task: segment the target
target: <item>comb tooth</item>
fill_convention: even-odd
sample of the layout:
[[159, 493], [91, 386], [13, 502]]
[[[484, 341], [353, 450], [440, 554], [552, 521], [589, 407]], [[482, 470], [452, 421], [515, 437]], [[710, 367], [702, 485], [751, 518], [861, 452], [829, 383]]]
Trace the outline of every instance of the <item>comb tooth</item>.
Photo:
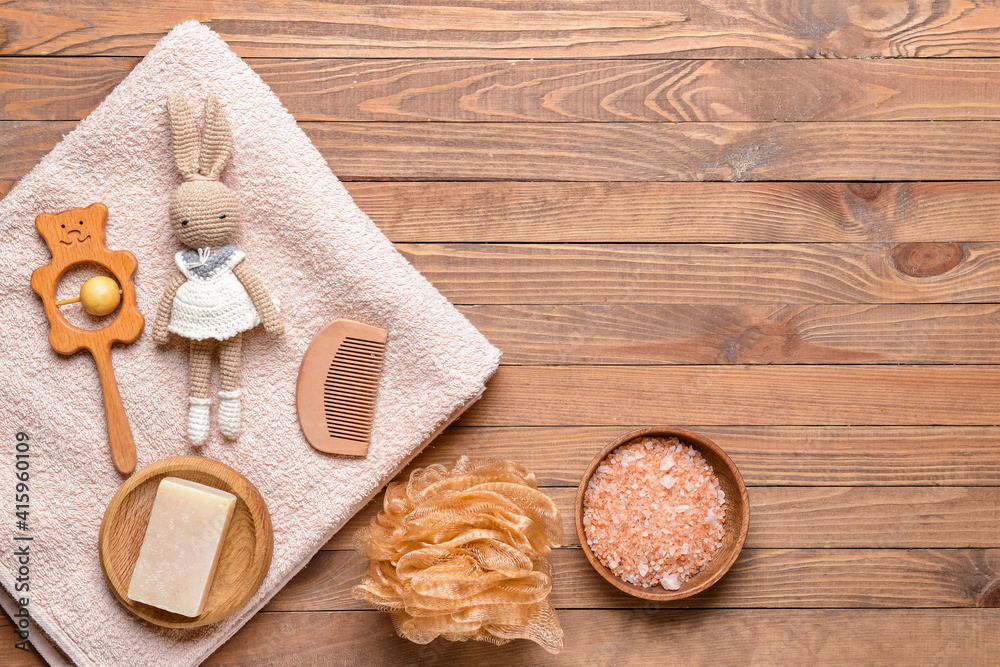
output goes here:
[[368, 438], [367, 434], [361, 434], [350, 431], [343, 430], [336, 425], [331, 425], [327, 424], [327, 433], [332, 437], [339, 437], [353, 440], [361, 442], [367, 442]]
[[368, 440], [368, 434], [367, 430], [361, 431], [346, 429], [343, 424], [327, 422], [327, 431], [338, 432], [341, 434], [361, 440]]
[[368, 425], [362, 426], [355, 426], [353, 422], [338, 418], [328, 416], [326, 420], [329, 427], [336, 428], [346, 431], [357, 433], [359, 435], [367, 435], [368, 429], [369, 429]]
[[326, 402], [334, 402], [342, 400], [357, 405], [365, 405], [374, 404], [375, 398], [375, 392], [360, 393], [354, 392], [349, 393], [336, 388], [327, 386], [323, 390], [323, 400]]
[[371, 425], [371, 420], [364, 420], [354, 419], [350, 413], [346, 414], [331, 411], [327, 409], [326, 416], [326, 421], [330, 424], [337, 423], [341, 424], [346, 428], [357, 431], [366, 433]]
[[330, 396], [328, 395], [324, 397], [323, 405], [328, 407], [337, 406], [345, 410], [349, 409], [357, 413], [361, 413], [370, 412], [374, 406], [374, 401], [363, 402], [343, 400], [337, 396]]
[[344, 342], [382, 347], [384, 347], [386, 343], [377, 341], [366, 339], [349, 336], [344, 337]]
[[352, 354], [360, 356], [381, 356], [384, 352], [383, 350], [363, 348], [359, 348], [351, 346], [342, 346], [338, 349], [337, 356], [340, 356], [346, 354]]
[[377, 376], [382, 367], [373, 365], [367, 367], [361, 366], [349, 366], [332, 363], [329, 368], [328, 375], [334, 375], [345, 376], [349, 379], [353, 379], [354, 377], [359, 375], [364, 377], [361, 379], [369, 379], [373, 380], [376, 378], [370, 376]]
[[349, 374], [329, 373], [324, 384], [332, 386], [339, 385], [348, 388], [355, 388], [361, 390], [369, 389], [374, 391], [377, 386], [377, 374], [369, 375]]
[[357, 386], [351, 383], [328, 381], [324, 385], [323, 390], [324, 394], [334, 395], [343, 394], [350, 394], [358, 398], [364, 398], [370, 396], [374, 396], [376, 392], [373, 387], [369, 387]]
[[343, 420], [326, 419], [327, 429], [333, 429], [341, 431], [345, 433], [350, 433], [358, 437], [362, 437], [367, 438], [369, 433], [370, 427], [368, 424], [363, 427], [352, 427], [350, 423]]
[[346, 341], [340, 345], [340, 350], [349, 349], [365, 351], [378, 352], [384, 351], [384, 346], [380, 345], [373, 345], [357, 343], [357, 342]]

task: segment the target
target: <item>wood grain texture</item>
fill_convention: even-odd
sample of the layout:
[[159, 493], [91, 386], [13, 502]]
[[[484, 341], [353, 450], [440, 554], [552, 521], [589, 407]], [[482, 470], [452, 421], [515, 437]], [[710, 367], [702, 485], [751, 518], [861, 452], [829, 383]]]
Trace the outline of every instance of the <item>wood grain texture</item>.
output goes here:
[[366, 122], [300, 123], [337, 175], [345, 180], [713, 181], [808, 180], [829, 181], [1000, 180], [1000, 122], [920, 121], [901, 123], [879, 121], [862, 123], [555, 123], [379, 123], [377, 133]]
[[[387, 614], [373, 611], [282, 613], [261, 613], [203, 664], [209, 666], [351, 665], [424, 664], [447, 666], [568, 665], [594, 667], [601, 665], [663, 665], [663, 655], [684, 655], [685, 665], [768, 666], [779, 664], [990, 664], [1000, 649], [1000, 637], [994, 630], [1000, 619], [1000, 610], [945, 609], [931, 610], [683, 610], [650, 607], [634, 610], [565, 610], [558, 613], [566, 635], [566, 651], [553, 657], [532, 642], [518, 641], [499, 647], [480, 642], [413, 644], [397, 637]], [[281, 641], [262, 642], [261, 637], [275, 637]]]
[[[352, 197], [390, 239], [397, 242], [532, 242], [536, 243], [609, 242], [654, 243], [911, 242], [1000, 241], [1000, 186], [999, 182], [830, 183], [800, 182], [755, 183], [604, 183], [450, 182], [409, 183], [354, 182], [345, 184]], [[1, 181], [0, 194], [5, 194], [14, 182]]]
[[[1000, 487], [775, 487], [760, 486], [748, 488], [750, 504], [750, 526], [745, 545], [746, 549], [822, 549], [999, 548], [1000, 538], [996, 526], [1000, 516]], [[353, 518], [324, 546], [324, 550], [353, 550], [353, 532], [369, 523], [381, 507], [381, 494]], [[543, 487], [543, 491], [552, 498], [561, 514], [566, 528], [564, 547], [579, 548], [576, 532], [571, 529], [576, 487]]]
[[0, 53], [26, 55], [143, 55], [171, 26], [194, 17], [216, 30], [241, 56], [412, 57], [588, 57], [657, 56], [730, 58], [863, 57], [988, 57], [1000, 54], [996, 39], [1000, 23], [990, 5], [970, 5], [954, 0], [936, 3], [925, 0], [912, 0], [886, 5], [869, 1], [847, 7], [816, 5], [785, 12], [780, 5], [686, 0], [671, 4], [670, 10], [639, 0], [620, 2], [562, 0], [541, 5], [535, 2], [399, 1], [374, 7], [358, 0], [334, 4], [305, 0], [289, 5], [276, 0], [204, 3], [193, 0], [178, 0], [145, 12], [110, 12], [99, 0], [19, 0], [0, 11], [5, 31]]
[[464, 306], [459, 309], [503, 354], [504, 365], [599, 364], [603, 365], [722, 364], [1000, 364], [1000, 348], [995, 341], [1000, 325], [1000, 306], [954, 304], [898, 305], [746, 306], [633, 304], [629, 305], [537, 306]]
[[[1000, 120], [1000, 65], [990, 60], [708, 60], [704, 61], [544, 60], [392, 60], [259, 58], [249, 62], [298, 120], [583, 122], [963, 120]], [[0, 120], [74, 120], [84, 118], [139, 61], [133, 57], [28, 58], [0, 59]]]
[[995, 366], [707, 366], [501, 367], [491, 381], [489, 391], [456, 422], [464, 426], [567, 426], [623, 424], [786, 425], [994, 425], [1000, 410], [1000, 374]]
[[[634, 181], [831, 181], [1000, 180], [1000, 121], [918, 121], [899, 123], [882, 121], [862, 123], [454, 123], [379, 123], [377, 130], [365, 122], [304, 122], [299, 124], [326, 159], [334, 173], [345, 181], [397, 180]], [[9, 158], [0, 168], [1, 180], [18, 180], [75, 125], [68, 121], [0, 121], [0, 147]]]
[[[47, 663], [37, 652], [32, 644], [27, 652], [17, 648], [16, 644], [22, 641], [18, 635], [11, 619], [6, 613], [0, 613], [0, 664], [21, 667], [47, 667]], [[35, 626], [29, 626], [29, 633], [39, 632]]]
[[[668, 602], [661, 607], [706, 608], [943, 608], [997, 606], [992, 593], [1000, 576], [1000, 549], [924, 549], [904, 550], [882, 549], [745, 549], [729, 572], [711, 589], [690, 598]], [[371, 610], [369, 603], [353, 599], [351, 589], [363, 574], [369, 559], [352, 551], [323, 551], [266, 605], [264, 611], [281, 612]], [[646, 608], [646, 601], [619, 592], [601, 578], [584, 557], [581, 549], [556, 549], [549, 558], [554, 568], [552, 597], [557, 609], [617, 609]]]
[[[92, 203], [85, 208], [76, 208], [58, 212], [39, 212], [35, 220], [37, 230], [44, 240], [51, 254], [50, 263], [34, 269], [30, 281], [32, 290], [41, 298], [49, 325], [48, 340], [55, 352], [68, 355], [87, 348], [94, 359], [100, 379], [111, 457], [118, 472], [126, 476], [132, 473], [136, 464], [136, 446], [119, 390], [112, 362], [111, 350], [114, 343], [133, 343], [144, 329], [144, 319], [137, 307], [133, 278], [138, 264], [134, 253], [123, 249], [110, 250], [106, 244], [107, 206], [102, 203]], [[56, 293], [59, 283], [72, 267], [89, 262], [99, 266], [115, 279], [121, 294], [121, 304], [117, 315], [109, 321], [105, 320], [100, 328], [86, 329], [73, 325], [57, 307]]]
[[[1000, 486], [1000, 430], [995, 427], [890, 426], [710, 426], [677, 424], [711, 438], [732, 457], [748, 485], [757, 486]], [[578, 484], [589, 460], [607, 443], [635, 428], [626, 424], [620, 426], [524, 427], [450, 427], [395, 479], [406, 480], [413, 469], [433, 464], [449, 464], [461, 454], [486, 458], [503, 458], [518, 461], [534, 473], [539, 483], [546, 486], [573, 486]]]
[[1000, 241], [1000, 226], [993, 223], [1000, 215], [1000, 182], [838, 183], [792, 182], [764, 183], [551, 183], [501, 182], [355, 183], [345, 184], [354, 199], [392, 240], [398, 242], [684, 242], [923, 242]]
[[1000, 244], [986, 243], [944, 244], [923, 244], [901, 256], [897, 245], [882, 243], [863, 244], [742, 244], [738, 245], [622, 244], [396, 244], [413, 265], [455, 304], [620, 304], [643, 303], [676, 304], [726, 304], [991, 303], [997, 301], [997, 282], [1000, 271]]

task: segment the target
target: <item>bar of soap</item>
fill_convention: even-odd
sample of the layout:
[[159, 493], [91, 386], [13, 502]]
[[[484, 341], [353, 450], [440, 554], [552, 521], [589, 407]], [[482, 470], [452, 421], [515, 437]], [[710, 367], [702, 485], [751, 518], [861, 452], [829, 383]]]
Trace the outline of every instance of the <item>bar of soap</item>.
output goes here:
[[159, 484], [146, 532], [128, 590], [128, 597], [132, 600], [189, 617], [196, 617], [203, 612], [236, 503], [236, 495], [181, 478], [165, 477]]

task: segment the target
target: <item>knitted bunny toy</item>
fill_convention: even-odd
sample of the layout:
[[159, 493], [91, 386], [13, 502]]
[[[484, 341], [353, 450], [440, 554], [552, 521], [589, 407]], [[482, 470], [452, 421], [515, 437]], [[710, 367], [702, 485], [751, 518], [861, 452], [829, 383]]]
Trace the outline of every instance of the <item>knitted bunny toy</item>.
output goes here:
[[197, 124], [189, 106], [180, 96], [170, 95], [167, 104], [170, 118], [175, 159], [184, 181], [172, 196], [169, 206], [170, 221], [177, 236], [188, 249], [176, 253], [175, 259], [179, 272], [168, 285], [160, 302], [153, 330], [153, 338], [159, 345], [168, 342], [168, 331], [190, 340], [190, 404], [187, 427], [190, 443], [200, 446], [208, 436], [210, 399], [209, 384], [213, 348], [218, 346], [221, 372], [221, 385], [218, 421], [220, 430], [227, 439], [236, 439], [240, 431], [240, 392], [238, 380], [243, 332], [262, 322], [269, 333], [280, 336], [283, 332], [282, 320], [267, 290], [243, 260], [246, 255], [228, 242], [239, 226], [240, 212], [235, 193], [218, 180], [231, 152], [231, 131], [220, 104], [213, 96], [206, 99], [204, 129], [200, 139]]

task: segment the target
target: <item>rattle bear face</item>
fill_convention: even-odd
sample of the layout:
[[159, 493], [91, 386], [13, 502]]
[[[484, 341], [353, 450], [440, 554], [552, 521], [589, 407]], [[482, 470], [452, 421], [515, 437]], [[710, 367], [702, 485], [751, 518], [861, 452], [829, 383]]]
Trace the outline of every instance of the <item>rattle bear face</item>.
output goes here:
[[55, 214], [42, 213], [36, 219], [36, 228], [45, 241], [54, 258], [59, 252], [86, 243], [96, 243], [99, 247], [104, 245], [104, 228], [108, 211], [103, 203], [94, 203], [85, 208], [75, 208]]

